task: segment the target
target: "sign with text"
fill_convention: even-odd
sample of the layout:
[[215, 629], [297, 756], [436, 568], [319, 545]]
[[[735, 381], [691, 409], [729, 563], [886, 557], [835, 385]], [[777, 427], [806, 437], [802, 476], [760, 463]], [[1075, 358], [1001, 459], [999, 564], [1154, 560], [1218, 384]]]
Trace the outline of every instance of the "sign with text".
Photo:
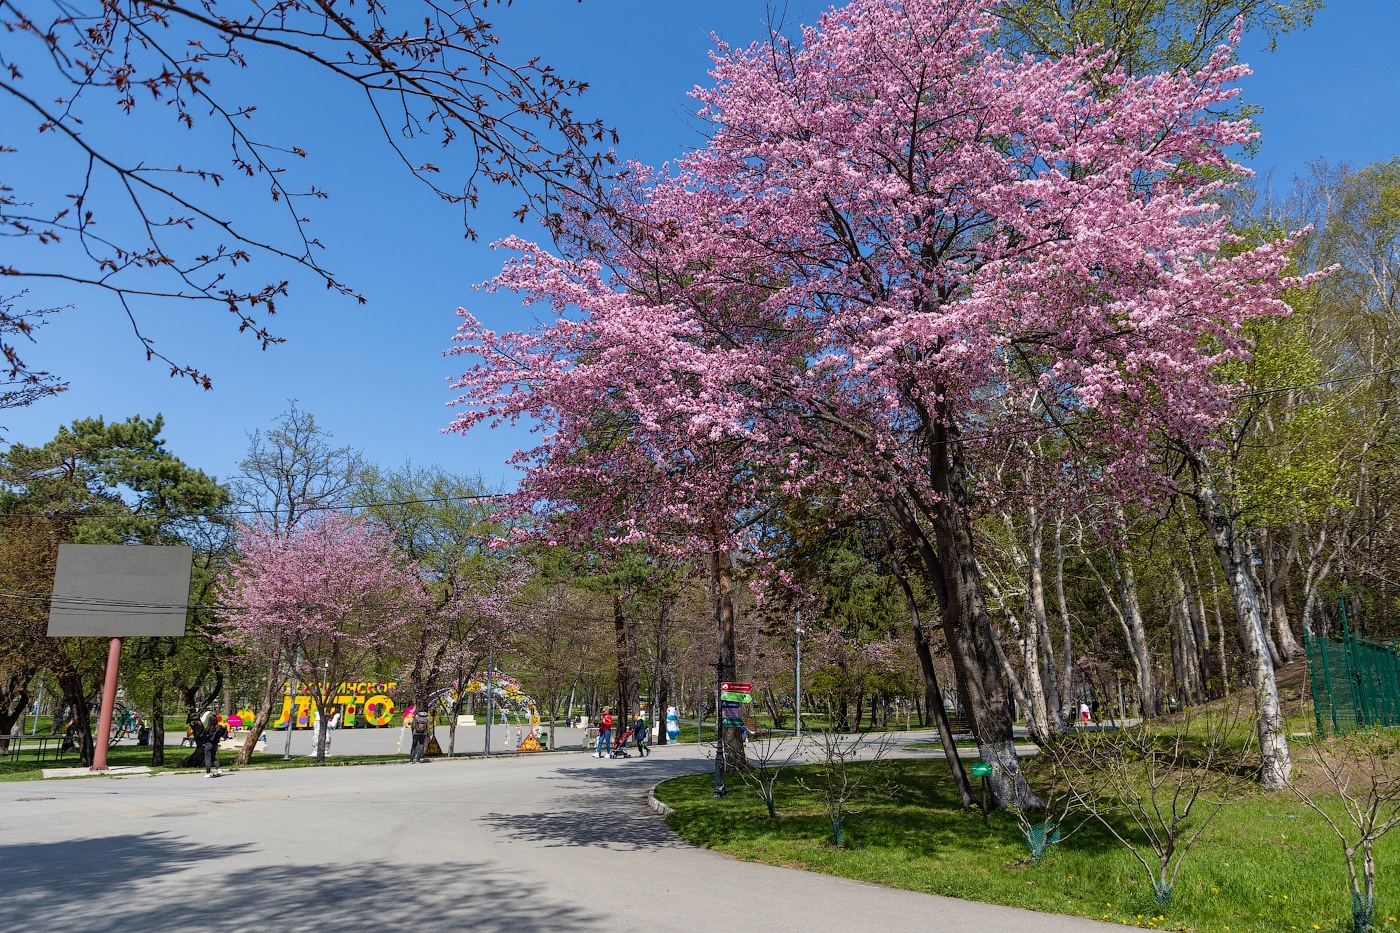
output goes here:
[[743, 728], [744, 724], [744, 713], [742, 706], [751, 702], [752, 683], [721, 682], [720, 686], [721, 714], [721, 724], [725, 727]]
[[[392, 697], [396, 690], [396, 682], [370, 681], [352, 682], [346, 681], [339, 684], [333, 702], [335, 708], [344, 713], [342, 725], [353, 728], [360, 721], [371, 727], [390, 726], [395, 707]], [[295, 709], [295, 728], [310, 728], [315, 704], [307, 684], [299, 682], [295, 685], [283, 683], [284, 703], [281, 712], [271, 726], [275, 729], [284, 729]]]

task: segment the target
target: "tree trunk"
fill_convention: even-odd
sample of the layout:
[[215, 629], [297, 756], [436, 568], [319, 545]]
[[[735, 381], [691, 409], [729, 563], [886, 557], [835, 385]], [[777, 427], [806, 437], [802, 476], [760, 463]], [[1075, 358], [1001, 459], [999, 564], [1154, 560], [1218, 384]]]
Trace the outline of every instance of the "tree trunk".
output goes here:
[[634, 721], [640, 710], [641, 680], [641, 665], [639, 655], [639, 643], [638, 624], [635, 611], [624, 613], [626, 620], [625, 629], [628, 655], [627, 668], [630, 679], [627, 690], [629, 705], [624, 708], [623, 715], [628, 726]]
[[1046, 607], [1043, 565], [1043, 523], [1036, 514], [1036, 532], [1033, 537], [1030, 556], [1032, 575], [1032, 602], [1039, 605], [1036, 613], [1043, 688], [1048, 712], [1053, 726], [1057, 730], [1065, 729], [1066, 718], [1058, 684], [1058, 670]]
[[1189, 456], [1194, 482], [1192, 493], [1200, 520], [1210, 535], [1234, 604], [1242, 648], [1247, 658], [1251, 684], [1254, 692], [1259, 745], [1262, 762], [1261, 783], [1268, 790], [1282, 790], [1291, 776], [1291, 761], [1272, 658], [1268, 649], [1267, 636], [1255, 591], [1248, 572], [1246, 549], [1212, 482], [1203, 454], [1193, 451]]
[[[715, 546], [710, 555], [711, 587], [716, 629], [719, 679], [723, 681], [734, 681], [736, 669], [735, 614], [732, 587], [732, 556], [720, 548], [720, 532], [715, 529]], [[744, 731], [741, 727], [723, 726], [721, 711], [716, 709], [716, 726], [721, 728], [722, 744], [726, 768], [731, 769], [742, 767], [745, 760]]]
[[910, 605], [911, 617], [914, 630], [915, 646], [924, 680], [923, 717], [925, 724], [931, 716], [938, 729], [942, 746], [955, 782], [963, 799], [964, 809], [971, 809], [975, 802], [971, 786], [965, 770], [959, 757], [947, 715], [930, 648], [915, 606]]
[[[1193, 609], [1193, 625], [1195, 626], [1200, 650], [1200, 666], [1202, 687], [1206, 698], [1214, 697], [1217, 692], [1211, 689], [1212, 672], [1211, 667], [1212, 645], [1211, 631], [1204, 601], [1204, 593], [1194, 556], [1188, 551], [1187, 555], [1189, 561], [1194, 598]], [[1225, 645], [1217, 643], [1218, 650], [1223, 651]]]
[[1246, 534], [1240, 534], [1240, 540], [1244, 563], [1243, 569], [1247, 576], [1253, 592], [1263, 626], [1264, 639], [1270, 653], [1272, 665], [1276, 668], [1284, 663], [1284, 658], [1270, 630], [1269, 624], [1271, 613], [1268, 604], [1268, 590], [1263, 584], [1256, 566], [1257, 561], [1253, 547]]
[[1130, 651], [1134, 658], [1137, 671], [1137, 680], [1141, 703], [1141, 712], [1144, 719], [1149, 719], [1160, 712], [1157, 705], [1152, 674], [1152, 661], [1145, 630], [1145, 624], [1140, 607], [1134, 569], [1129, 555], [1125, 552], [1118, 564], [1120, 592], [1122, 601], [1123, 617], [1128, 631]]
[[628, 645], [628, 632], [621, 592], [613, 595], [613, 613], [615, 660], [616, 702], [617, 708], [614, 714], [614, 723], [620, 723], [630, 706], [631, 698], [628, 691], [632, 680], [629, 664], [632, 655]]
[[[1312, 623], [1317, 604], [1321, 584], [1330, 574], [1339, 549], [1335, 547], [1327, 548], [1328, 529], [1324, 527], [1320, 533], [1316, 547], [1309, 541], [1307, 545], [1309, 557], [1304, 580], [1304, 598], [1301, 622], [1304, 634], [1319, 634], [1325, 635], [1325, 631], [1318, 633], [1314, 633]], [[1327, 556], [1322, 558], [1324, 551]]]
[[449, 742], [447, 752], [447, 758], [455, 757], [455, 739], [462, 698], [461, 686], [464, 678], [459, 674], [455, 681], [457, 685], [451, 693], [452, 701], [450, 708], [449, 733]]
[[[23, 678], [23, 685], [13, 686], [7, 691], [5, 703], [0, 703], [0, 752], [5, 752], [9, 750], [8, 736], [22, 734], [25, 718], [29, 703], [28, 684], [32, 678], [32, 673], [20, 673], [14, 677], [15, 682]], [[13, 731], [17, 725], [19, 732]]]
[[1021, 634], [1020, 644], [1028, 703], [1027, 715], [1038, 745], [1049, 741], [1055, 732], [1043, 677], [1042, 633], [1048, 630], [1043, 573], [1043, 527], [1038, 510], [1032, 505], [1028, 510], [1028, 546], [1027, 557], [1030, 618]]
[[652, 721], [657, 727], [656, 746], [665, 745], [669, 742], [666, 730], [666, 718], [669, 701], [669, 678], [670, 672], [669, 649], [669, 619], [672, 601], [668, 598], [662, 598], [658, 611], [657, 677], [652, 706]]
[[1014, 706], [1006, 677], [998, 661], [995, 637], [986, 607], [970, 529], [966, 517], [967, 497], [960, 452], [950, 451], [945, 428], [935, 423], [931, 429], [934, 441], [928, 457], [938, 503], [925, 513], [935, 533], [931, 542], [907, 502], [897, 497], [892, 504], [901, 527], [917, 548], [926, 579], [937, 599], [960, 697], [965, 700], [982, 759], [993, 766], [988, 781], [998, 807], [1031, 810], [1044, 808], [1021, 774], [1014, 742]]
[[[1152, 665], [1145, 634], [1145, 629], [1138, 600], [1135, 576], [1128, 556], [1125, 552], [1110, 558], [1114, 585], [1110, 587], [1081, 546], [1081, 554], [1102, 588], [1107, 603], [1119, 622], [1124, 634], [1128, 652], [1134, 663], [1135, 679], [1139, 696], [1140, 715], [1145, 719], [1150, 719], [1156, 706], [1153, 692]], [[1122, 714], [1128, 719], [1126, 708]]]
[[1174, 654], [1174, 663], [1179, 665], [1174, 673], [1183, 704], [1194, 706], [1204, 701], [1204, 668], [1198, 635], [1198, 625], [1195, 619], [1191, 600], [1178, 567], [1173, 563], [1171, 569], [1174, 597], [1171, 612], [1175, 625], [1175, 643], [1179, 645], [1179, 660]]
[[1277, 554], [1273, 534], [1266, 530], [1262, 534], [1262, 547], [1265, 557], [1264, 575], [1268, 593], [1270, 628], [1280, 652], [1286, 662], [1295, 661], [1305, 653], [1292, 631], [1287, 612], [1287, 595], [1292, 568], [1298, 556], [1299, 530], [1295, 525], [1291, 531], [1289, 544], [1281, 555]]
[[[248, 764], [255, 749], [258, 739], [267, 725], [274, 707], [274, 702], [282, 696], [282, 686], [279, 674], [280, 657], [275, 654], [269, 663], [267, 674], [267, 685], [255, 715], [252, 727], [247, 738], [235, 757], [234, 764], [243, 765]], [[289, 705], [289, 716], [295, 716], [295, 703]], [[295, 671], [289, 679], [289, 684], [294, 687]]]
[[232, 682], [231, 664], [226, 661], [220, 663], [220, 674], [222, 701], [222, 717], [226, 719], [235, 712]]
[[1073, 691], [1073, 675], [1074, 665], [1071, 618], [1068, 610], [1064, 582], [1064, 556], [1062, 542], [1063, 523], [1057, 516], [1055, 536], [1056, 584], [1057, 611], [1062, 625], [1062, 670], [1059, 687], [1061, 707], [1067, 723], [1074, 719], [1076, 710]]
[[91, 708], [80, 673], [71, 670], [58, 675], [57, 679], [66, 704], [72, 709], [75, 735], [80, 766], [89, 767], [93, 764], [95, 749], [91, 718]]
[[151, 727], [151, 740], [152, 744], [151, 763], [152, 767], [160, 767], [165, 765], [165, 727], [163, 706], [164, 702], [164, 693], [163, 686], [158, 683], [153, 691], [152, 698]]
[[1066, 727], [1067, 719], [1065, 708], [1060, 701], [1059, 670], [1054, 651], [1054, 645], [1047, 616], [1042, 616], [1039, 634], [1042, 665], [1042, 678], [1047, 706], [1051, 719], [1052, 726], [1057, 730], [1061, 731]]

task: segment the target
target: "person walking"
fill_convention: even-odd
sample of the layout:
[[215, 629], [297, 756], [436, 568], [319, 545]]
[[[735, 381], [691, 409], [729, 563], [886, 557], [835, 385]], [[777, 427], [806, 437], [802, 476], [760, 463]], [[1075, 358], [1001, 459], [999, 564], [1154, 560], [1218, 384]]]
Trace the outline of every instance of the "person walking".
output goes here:
[[599, 720], [598, 735], [594, 758], [604, 758], [604, 753], [610, 749], [611, 735], [613, 720], [610, 707], [604, 707]]
[[1081, 702], [1079, 710], [1082, 722], [1085, 727], [1090, 723], [1091, 710], [1090, 705], [1086, 702]]
[[411, 723], [411, 749], [409, 759], [410, 763], [422, 762], [424, 753], [431, 728], [431, 717], [426, 710], [419, 710], [414, 713]]
[[631, 727], [632, 734], [639, 756], [644, 757], [649, 754], [649, 749], [647, 745], [648, 731], [648, 723], [643, 712], [638, 718]]
[[204, 759], [206, 771], [206, 777], [217, 777], [221, 775], [218, 759], [218, 751], [221, 741], [229, 736], [228, 731], [218, 715], [214, 715], [200, 738], [204, 753]]

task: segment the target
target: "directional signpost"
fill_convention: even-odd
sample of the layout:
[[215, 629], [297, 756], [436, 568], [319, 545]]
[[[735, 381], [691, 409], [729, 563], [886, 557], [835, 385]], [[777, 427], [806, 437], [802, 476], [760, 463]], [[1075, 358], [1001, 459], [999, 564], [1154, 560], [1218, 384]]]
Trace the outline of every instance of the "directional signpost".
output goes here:
[[721, 727], [744, 728], [744, 712], [741, 708], [742, 705], [751, 703], [752, 684], [746, 683], [722, 682], [720, 686], [721, 692]]
[[[720, 681], [718, 697], [718, 719], [716, 731], [716, 743], [714, 797], [721, 798], [728, 794], [725, 784], [724, 739], [724, 728], [744, 728], [742, 705], [751, 702], [752, 684]], [[717, 678], [724, 669], [721, 662], [716, 664]]]

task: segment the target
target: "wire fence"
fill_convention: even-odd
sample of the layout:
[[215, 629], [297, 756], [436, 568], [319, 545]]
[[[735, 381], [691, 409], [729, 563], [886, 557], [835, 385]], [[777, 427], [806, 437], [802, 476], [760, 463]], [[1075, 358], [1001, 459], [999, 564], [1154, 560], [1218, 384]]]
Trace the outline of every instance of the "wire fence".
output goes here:
[[1393, 639], [1389, 644], [1364, 639], [1350, 632], [1343, 622], [1340, 639], [1306, 635], [1305, 640], [1318, 733], [1322, 735], [1340, 733], [1371, 727], [1400, 727], [1400, 648]]

